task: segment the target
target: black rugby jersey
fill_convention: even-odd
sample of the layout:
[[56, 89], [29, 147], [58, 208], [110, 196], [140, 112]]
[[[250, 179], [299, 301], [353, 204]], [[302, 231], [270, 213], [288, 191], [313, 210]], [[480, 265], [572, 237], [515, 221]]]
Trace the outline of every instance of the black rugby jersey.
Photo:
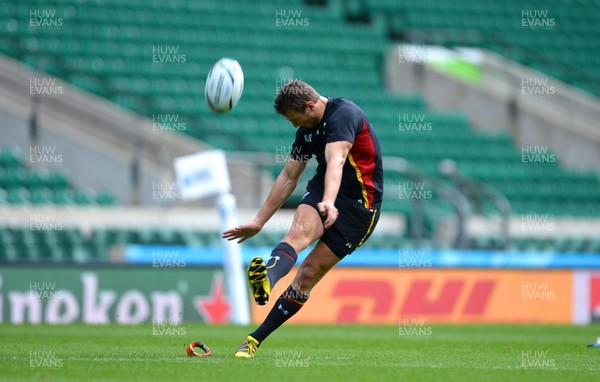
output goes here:
[[383, 171], [380, 145], [377, 136], [366, 115], [358, 106], [351, 101], [343, 98], [329, 98], [321, 121], [314, 129], [301, 126], [297, 129], [295, 141], [292, 147], [291, 158], [307, 161], [315, 154], [318, 164], [316, 175], [309, 181], [320, 190], [324, 190], [326, 166], [325, 153], [325, 143], [340, 141], [347, 141], [353, 143], [344, 165], [340, 187], [337, 198], [358, 203], [369, 209], [380, 208], [382, 200], [383, 186]]

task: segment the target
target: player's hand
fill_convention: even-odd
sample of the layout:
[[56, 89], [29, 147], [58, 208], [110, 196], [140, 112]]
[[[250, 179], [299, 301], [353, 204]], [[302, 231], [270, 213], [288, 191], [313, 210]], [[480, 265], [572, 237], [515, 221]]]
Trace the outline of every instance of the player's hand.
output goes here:
[[318, 203], [318, 207], [319, 211], [322, 216], [326, 216], [326, 219], [324, 223], [324, 228], [327, 229], [331, 227], [334, 224], [338, 217], [338, 210], [333, 203], [329, 202], [322, 202]]
[[222, 238], [229, 240], [229, 241], [239, 239], [238, 243], [241, 243], [246, 240], [254, 236], [261, 231], [262, 228], [263, 227], [253, 221], [248, 223], [247, 223], [226, 231], [222, 234]]

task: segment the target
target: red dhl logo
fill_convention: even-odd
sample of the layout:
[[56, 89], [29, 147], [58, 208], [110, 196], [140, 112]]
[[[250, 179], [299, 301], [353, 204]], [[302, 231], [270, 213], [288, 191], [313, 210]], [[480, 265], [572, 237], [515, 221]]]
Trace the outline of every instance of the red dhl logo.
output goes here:
[[[462, 315], [474, 316], [484, 314], [496, 284], [495, 280], [485, 279], [470, 281], [462, 279], [449, 279], [440, 283], [429, 279], [416, 279], [410, 283], [397, 316], [447, 316], [459, 311]], [[341, 322], [358, 322], [363, 309], [372, 309], [368, 313], [369, 319], [380, 320], [392, 313], [394, 303], [398, 297], [399, 291], [395, 290], [392, 283], [384, 280], [359, 280], [341, 279], [332, 292], [333, 298], [348, 299], [339, 309], [336, 321]], [[365, 305], [365, 300], [373, 302]]]
[[[329, 323], [342, 322], [355, 323], [392, 324], [414, 319], [425, 320], [429, 323], [505, 322], [552, 323], [568, 323], [572, 321], [573, 277], [571, 271], [491, 270], [430, 269], [426, 270], [410, 270], [343, 268], [335, 270], [319, 283], [301, 312], [291, 320], [295, 323]], [[534, 298], [539, 292], [537, 285], [548, 286], [548, 291], [555, 293], [551, 299]], [[269, 311], [253, 306], [253, 317], [256, 322], [261, 322]], [[288, 284], [292, 281], [293, 274], [281, 283]]]

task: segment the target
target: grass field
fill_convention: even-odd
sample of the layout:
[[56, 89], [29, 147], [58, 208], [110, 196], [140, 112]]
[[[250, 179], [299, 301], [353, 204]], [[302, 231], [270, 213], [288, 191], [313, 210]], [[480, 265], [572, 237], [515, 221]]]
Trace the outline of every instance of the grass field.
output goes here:
[[[92, 326], [78, 325], [60, 326], [0, 325], [0, 381], [269, 381], [486, 381], [600, 381], [600, 350], [585, 345], [600, 335], [600, 327], [479, 325], [467, 326], [430, 326], [408, 331], [392, 326], [286, 326], [275, 333], [262, 345], [255, 359], [235, 359], [231, 354], [250, 328], [231, 326], [184, 325], [167, 329], [148, 326]], [[190, 358], [185, 354], [185, 345], [194, 340], [203, 340], [213, 351], [212, 357]]]

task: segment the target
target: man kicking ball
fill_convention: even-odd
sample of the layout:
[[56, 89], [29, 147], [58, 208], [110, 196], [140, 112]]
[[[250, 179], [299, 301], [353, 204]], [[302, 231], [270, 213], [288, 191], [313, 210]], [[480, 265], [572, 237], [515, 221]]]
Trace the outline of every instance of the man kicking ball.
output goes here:
[[280, 297], [262, 324], [244, 340], [235, 352], [235, 357], [254, 357], [257, 349], [269, 335], [301, 309], [312, 289], [339, 261], [362, 245], [372, 233], [379, 219], [383, 188], [383, 172], [380, 145], [374, 130], [364, 112], [355, 103], [343, 98], [327, 98], [319, 95], [311, 86], [301, 81], [293, 81], [282, 87], [275, 99], [275, 110], [298, 128], [291, 152], [291, 157], [278, 177], [268, 197], [253, 220], [223, 233], [223, 237], [229, 240], [239, 239], [238, 244], [257, 234], [293, 192], [308, 161], [315, 155], [318, 165], [315, 176], [308, 182], [305, 194], [296, 211], [293, 223], [288, 233], [272, 252], [267, 264], [259, 257], [253, 258], [247, 271], [252, 294], [257, 304], [262, 305], [267, 304], [273, 286], [291, 270], [297, 259], [297, 254], [318, 239], [318, 242], [299, 267], [292, 283]]

